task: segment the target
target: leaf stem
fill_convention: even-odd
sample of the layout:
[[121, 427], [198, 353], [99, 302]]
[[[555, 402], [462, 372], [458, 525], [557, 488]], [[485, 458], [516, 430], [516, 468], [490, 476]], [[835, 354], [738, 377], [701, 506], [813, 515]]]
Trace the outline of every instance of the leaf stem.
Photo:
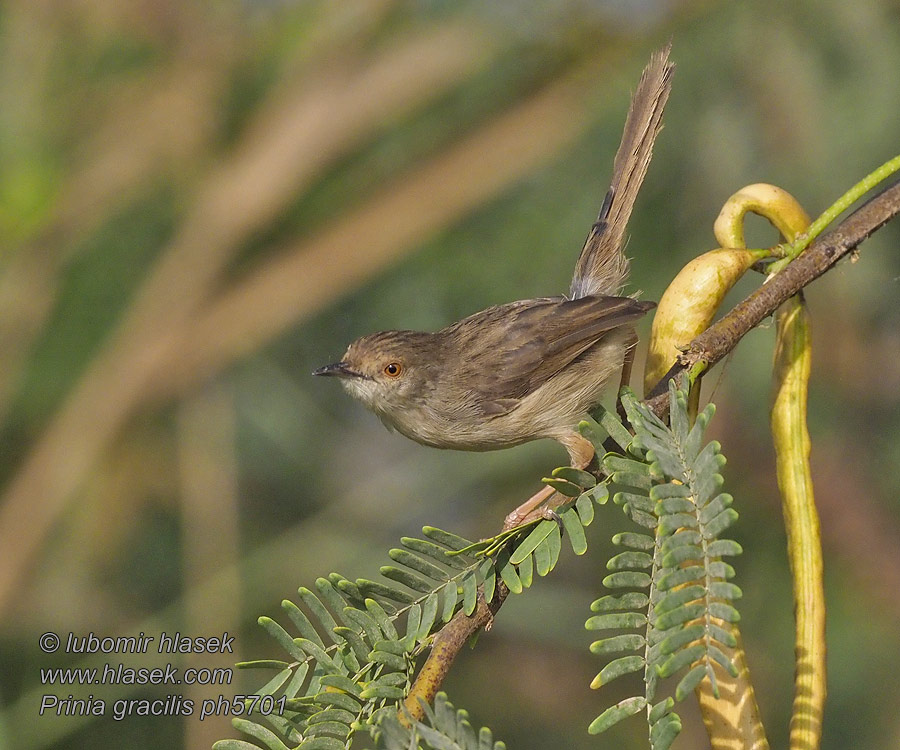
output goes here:
[[507, 588], [502, 582], [498, 581], [496, 594], [489, 604], [485, 602], [483, 595], [479, 591], [476, 609], [469, 617], [461, 609], [434, 637], [431, 652], [417, 675], [408, 695], [404, 700], [398, 718], [403, 725], [409, 726], [411, 721], [421, 721], [425, 714], [422, 703], [432, 704], [450, 670], [452, 663], [467, 641], [483, 627], [489, 628], [494, 615], [503, 603], [509, 592]]
[[781, 270], [804, 250], [842, 213], [866, 193], [900, 169], [900, 154], [893, 158], [876, 169], [847, 191], [815, 220], [804, 233], [784, 248], [784, 257], [772, 264], [768, 270], [773, 274]]

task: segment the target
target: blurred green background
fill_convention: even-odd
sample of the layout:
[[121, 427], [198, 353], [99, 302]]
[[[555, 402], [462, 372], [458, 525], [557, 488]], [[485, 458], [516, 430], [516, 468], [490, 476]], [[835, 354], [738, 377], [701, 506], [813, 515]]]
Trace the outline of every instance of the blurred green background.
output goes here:
[[[746, 184], [765, 180], [789, 189], [814, 215], [900, 147], [900, 4], [883, 0], [774, 2], [519, 0], [492, 3], [397, 0], [196, 2], [181, 0], [8, 0], [0, 15], [0, 749], [201, 748], [234, 733], [227, 718], [37, 716], [42, 695], [202, 698], [251, 692], [266, 678], [241, 672], [230, 686], [42, 687], [39, 668], [118, 663], [159, 667], [160, 655], [97, 658], [40, 652], [40, 633], [237, 635], [235, 654], [174, 659], [179, 666], [228, 666], [240, 658], [280, 658], [279, 649], [254, 622], [320, 575], [374, 576], [397, 539], [430, 523], [475, 538], [489, 534], [565, 455], [555, 444], [533, 444], [498, 453], [462, 454], [428, 449], [391, 434], [335, 385], [309, 376], [359, 335], [383, 328], [434, 329], [491, 304], [563, 291], [607, 184], [631, 91], [652, 50], [673, 39], [674, 87], [656, 154], [631, 224], [632, 285], [656, 300], [684, 262], [715, 245], [711, 225], [727, 196]], [[900, 509], [900, 332], [898, 226], [894, 224], [808, 290], [815, 335], [810, 430], [825, 549], [829, 620], [829, 685], [824, 748], [900, 746]], [[491, 632], [462, 654], [446, 686], [452, 700], [514, 749], [645, 747], [646, 728], [636, 719], [597, 739], [584, 729], [616, 695], [598, 696], [586, 687], [601, 663], [587, 652], [589, 603], [600, 594], [605, 546], [625, 520], [611, 507], [589, 529], [593, 555], [565, 558], [552, 576], [506, 603]], [[786, 744], [792, 687], [792, 603], [767, 422], [773, 330], [763, 325], [705, 380], [719, 411], [710, 429], [730, 458], [725, 477], [742, 517], [734, 532], [746, 552], [737, 562], [749, 662], [773, 747]], [[680, 748], [708, 745], [696, 710], [686, 705]], [[760, 220], [751, 226], [750, 244], [772, 244], [774, 234]], [[728, 298], [735, 302], [760, 281], [754, 276]]]

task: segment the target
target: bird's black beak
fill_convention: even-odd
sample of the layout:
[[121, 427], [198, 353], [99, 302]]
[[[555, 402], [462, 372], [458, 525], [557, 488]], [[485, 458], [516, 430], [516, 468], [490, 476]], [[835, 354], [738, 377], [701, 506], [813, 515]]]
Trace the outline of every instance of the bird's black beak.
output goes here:
[[335, 363], [329, 364], [314, 370], [312, 374], [318, 376], [357, 377], [361, 377], [361, 374], [352, 369], [348, 363], [343, 361]]

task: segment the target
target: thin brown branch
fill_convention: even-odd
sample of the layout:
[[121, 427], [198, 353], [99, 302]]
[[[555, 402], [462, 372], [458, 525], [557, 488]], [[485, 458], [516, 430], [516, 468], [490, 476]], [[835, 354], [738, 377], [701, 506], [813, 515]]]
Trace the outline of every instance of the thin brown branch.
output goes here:
[[815, 241], [807, 250], [764, 285], [757, 289], [722, 318], [693, 340], [679, 358], [649, 395], [646, 403], [657, 415], [661, 415], [668, 406], [667, 382], [700, 363], [705, 363], [707, 369], [731, 352], [743, 336], [776, 310], [784, 302], [832, 267], [878, 229], [900, 213], [900, 182], [873, 198], [854, 212], [836, 227]]
[[449, 672], [453, 662], [468, 640], [482, 628], [489, 629], [495, 615], [510, 592], [503, 583], [498, 581], [496, 593], [491, 602], [486, 603], [480, 591], [475, 611], [469, 616], [460, 611], [436, 634], [428, 657], [419, 672], [404, 702], [405, 711], [400, 714], [401, 721], [405, 721], [407, 716], [417, 722], [425, 716], [421, 701], [431, 705]]

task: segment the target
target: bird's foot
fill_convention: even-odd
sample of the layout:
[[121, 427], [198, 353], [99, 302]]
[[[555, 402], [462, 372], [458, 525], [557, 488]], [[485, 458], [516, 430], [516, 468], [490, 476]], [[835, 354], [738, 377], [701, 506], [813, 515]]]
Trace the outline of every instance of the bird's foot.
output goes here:
[[541, 506], [554, 494], [555, 490], [551, 487], [547, 486], [539, 491], [506, 516], [503, 526], [503, 531], [507, 531], [522, 525], [536, 518], [542, 518], [544, 510]]

